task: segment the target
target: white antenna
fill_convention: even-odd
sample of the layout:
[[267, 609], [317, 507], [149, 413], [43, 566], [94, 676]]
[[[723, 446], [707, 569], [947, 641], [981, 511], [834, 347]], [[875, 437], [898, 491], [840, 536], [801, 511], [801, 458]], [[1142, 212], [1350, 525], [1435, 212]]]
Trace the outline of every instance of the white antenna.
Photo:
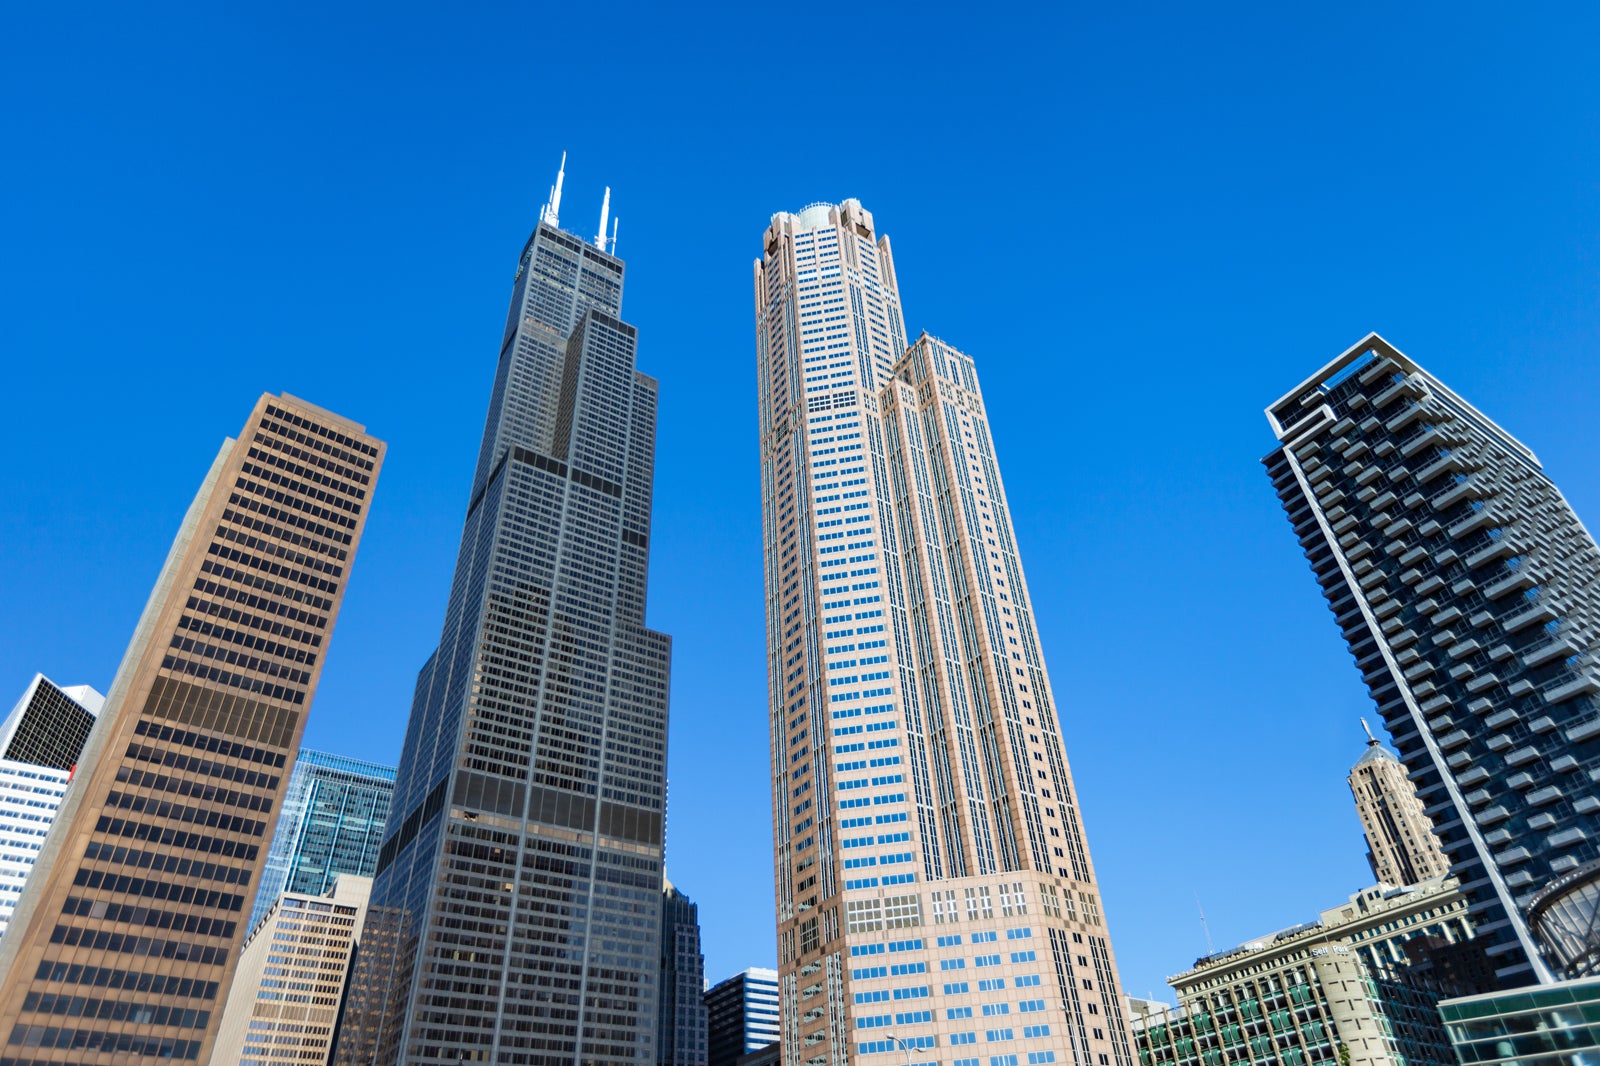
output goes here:
[[620, 216], [612, 219], [612, 232], [610, 240], [610, 254], [615, 255], [616, 251], [617, 236], [620, 220]]
[[1207, 951], [1208, 957], [1216, 953], [1207, 922], [1198, 894], [1196, 892], [1195, 897], [1200, 920], [1207, 944]]
[[563, 152], [557, 179], [551, 190], [547, 204], [540, 214], [540, 220], [548, 223], [553, 226], [559, 226], [559, 210], [564, 179], [564, 168], [567, 152]]
[[609, 212], [610, 188], [606, 186], [601, 209], [599, 229], [594, 241], [595, 246], [603, 252], [607, 248], [606, 231], [609, 218]]

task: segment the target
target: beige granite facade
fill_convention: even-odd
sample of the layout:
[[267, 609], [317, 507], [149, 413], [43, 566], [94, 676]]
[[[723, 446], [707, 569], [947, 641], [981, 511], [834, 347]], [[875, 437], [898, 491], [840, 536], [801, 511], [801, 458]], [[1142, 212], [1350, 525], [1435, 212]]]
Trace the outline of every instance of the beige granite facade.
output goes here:
[[124, 1064], [158, 1058], [208, 1062], [277, 810], [281, 803], [363, 531], [385, 448], [358, 425], [293, 397], [263, 395], [236, 440], [226, 441], [187, 513], [79, 762], [78, 770], [0, 947], [0, 1061], [10, 1066], [51, 1063]]
[[785, 1066], [922, 1062], [953, 1066], [1071, 1063], [1081, 1066], [1130, 1066], [1132, 1058], [1113, 956], [973, 360], [926, 334], [906, 346], [891, 246], [857, 200], [774, 216], [755, 272], [762, 453], [782, 1052]]

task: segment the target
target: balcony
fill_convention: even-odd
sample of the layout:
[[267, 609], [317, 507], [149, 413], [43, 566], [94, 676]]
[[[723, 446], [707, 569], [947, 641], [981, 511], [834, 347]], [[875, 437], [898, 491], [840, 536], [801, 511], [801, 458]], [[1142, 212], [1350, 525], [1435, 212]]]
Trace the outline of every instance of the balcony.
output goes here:
[[1554, 802], [1562, 798], [1564, 793], [1558, 786], [1550, 785], [1528, 794], [1526, 800], [1529, 805], [1538, 806]]
[[1490, 584], [1483, 589], [1484, 595], [1490, 599], [1497, 599], [1512, 592], [1531, 587], [1538, 583], [1534, 576], [1526, 569], [1520, 569]]
[[1502, 625], [1507, 633], [1516, 632], [1530, 625], [1550, 621], [1558, 617], [1557, 612], [1547, 604], [1537, 604], [1527, 609], [1509, 616], [1503, 620]]
[[1578, 653], [1583, 649], [1567, 637], [1551, 639], [1549, 642], [1534, 646], [1523, 655], [1522, 660], [1525, 666], [1534, 667], [1559, 658], [1563, 659]]
[[1546, 702], [1552, 704], [1559, 703], [1583, 694], [1600, 692], [1600, 682], [1590, 675], [1586, 674], [1546, 690], [1545, 695]]

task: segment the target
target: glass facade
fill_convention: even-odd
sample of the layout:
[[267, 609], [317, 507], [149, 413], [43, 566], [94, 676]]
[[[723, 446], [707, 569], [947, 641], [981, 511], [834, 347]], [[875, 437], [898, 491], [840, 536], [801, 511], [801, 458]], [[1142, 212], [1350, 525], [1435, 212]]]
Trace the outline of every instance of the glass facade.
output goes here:
[[210, 1061], [219, 1015], [245, 935], [245, 907], [265, 865], [267, 832], [283, 797], [363, 530], [385, 447], [362, 427], [291, 396], [261, 396], [238, 439], [226, 441], [186, 515], [71, 781], [0, 949], [0, 1065], [95, 1062], [110, 1056]]
[[557, 228], [547, 210], [519, 256], [484, 433], [438, 648], [419, 673], [367, 920], [379, 950], [362, 950], [336, 1055], [338, 1063], [389, 1064], [466, 1060], [535, 1066], [656, 1062], [669, 638], [644, 626], [658, 384], [635, 368], [636, 329], [620, 320], [623, 261]]
[[701, 952], [697, 905], [669, 882], [663, 890], [660, 1003], [658, 1014], [658, 1060], [661, 1066], [707, 1066], [707, 1013], [703, 997], [705, 984], [703, 956]]
[[1441, 1002], [1439, 1010], [1460, 1062], [1466, 1066], [1593, 1066], [1600, 1061], [1600, 980], [1589, 979], [1558, 982], [1543, 986]]
[[300, 751], [292, 771], [248, 924], [252, 931], [282, 892], [325, 894], [342, 873], [370, 878], [374, 872], [394, 789], [394, 769], [308, 749]]
[[949, 1050], [980, 1042], [989, 1058], [1118, 1066], [1132, 1063], [1116, 968], [975, 365], [973, 359], [925, 333], [907, 347], [891, 246], [858, 200], [773, 216], [755, 272], [778, 951], [783, 1066], [839, 1066], [857, 1062], [943, 1061]]
[[1372, 334], [1267, 409], [1281, 447], [1262, 460], [1467, 896], [1503, 987], [1549, 978], [1561, 967], [1558, 955], [1541, 955], [1528, 914], [1540, 890], [1600, 857], [1595, 821], [1600, 797], [1600, 550], [1530, 450], [1393, 347]]

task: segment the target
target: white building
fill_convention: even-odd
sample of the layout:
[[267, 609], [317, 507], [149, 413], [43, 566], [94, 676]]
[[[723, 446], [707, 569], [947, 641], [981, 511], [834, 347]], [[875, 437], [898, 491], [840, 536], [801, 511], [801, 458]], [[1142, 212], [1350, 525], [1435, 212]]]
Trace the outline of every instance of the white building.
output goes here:
[[59, 687], [42, 675], [36, 675], [0, 728], [0, 830], [0, 936], [4, 932], [58, 810], [86, 736], [105, 698], [90, 686]]

